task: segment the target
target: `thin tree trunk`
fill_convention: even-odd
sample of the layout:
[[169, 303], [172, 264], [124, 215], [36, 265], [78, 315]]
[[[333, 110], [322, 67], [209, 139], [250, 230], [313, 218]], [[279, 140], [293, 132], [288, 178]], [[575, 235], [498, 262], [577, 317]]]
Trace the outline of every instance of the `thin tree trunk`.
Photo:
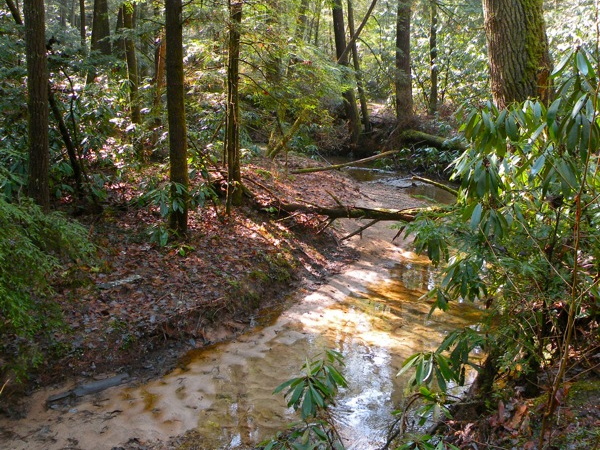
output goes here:
[[[352, 51], [352, 56], [356, 79], [357, 83], [357, 87], [361, 109], [362, 118], [364, 130], [366, 133], [370, 133], [372, 129], [370, 121], [367, 100], [363, 82], [362, 73], [360, 67], [360, 62], [355, 38], [351, 43]], [[349, 29], [351, 35], [355, 36], [354, 19], [352, 0], [347, 0]]]
[[[130, 32], [124, 38], [126, 61], [127, 63], [129, 86], [131, 122], [137, 124], [141, 123], [141, 115], [138, 91], [139, 81], [139, 77], [135, 43]], [[135, 27], [134, 21], [135, 9], [135, 4], [128, 1], [123, 4], [123, 25], [125, 30], [133, 31]]]
[[315, 30], [314, 39], [314, 46], [318, 46], [319, 39], [319, 35], [320, 23], [323, 6], [322, 0], [318, 0], [316, 6], [315, 17], [314, 22], [315, 22], [314, 26]]
[[413, 117], [413, 106], [410, 53], [410, 36], [411, 10], [412, 0], [398, 0], [396, 35], [396, 75], [395, 79], [396, 101], [396, 114], [399, 127], [402, 128], [409, 125]]
[[80, 29], [80, 34], [81, 46], [85, 54], [86, 48], [86, 17], [85, 0], [79, 0], [80, 26], [79, 31]]
[[430, 0], [431, 15], [429, 44], [430, 56], [430, 77], [431, 89], [428, 101], [428, 114], [433, 115], [437, 112], [438, 100], [438, 71], [437, 58], [438, 54], [437, 29], [438, 20], [437, 9], [437, 0]]
[[[188, 200], [189, 182], [188, 178], [186, 122], [184, 98], [183, 46], [182, 31], [182, 0], [165, 0], [166, 53], [167, 101], [169, 132], [169, 149], [171, 192], [172, 204], [178, 204], [178, 208], [173, 207], [170, 212], [169, 221], [170, 229], [181, 235], [187, 231], [188, 213]], [[178, 192], [178, 185], [183, 187], [183, 192]]]
[[366, 24], [374, 9], [378, 0], [372, 0], [368, 10], [363, 19], [356, 32], [351, 32], [351, 38], [342, 53], [338, 55], [338, 62], [343, 58], [347, 56], [349, 51], [350, 51], [358, 38], [362, 30]]
[[[165, 85], [165, 71], [166, 49], [166, 43], [164, 36], [160, 35], [157, 39], [158, 44], [155, 51], [154, 90], [153, 110], [152, 113], [154, 118], [153, 121], [153, 127], [158, 128], [162, 125], [161, 114], [162, 97]], [[154, 144], [158, 138], [157, 132], [153, 137]]]
[[[334, 0], [332, 10], [334, 32], [336, 55], [341, 66], [348, 67], [349, 64], [347, 56], [343, 56], [346, 46], [345, 31], [343, 10], [341, 0]], [[344, 105], [347, 117], [352, 146], [357, 147], [360, 135], [360, 124], [354, 91], [353, 89], [346, 89], [342, 94], [344, 101]]]
[[241, 185], [240, 151], [239, 132], [240, 127], [239, 102], [239, 79], [240, 33], [243, 0], [229, 0], [230, 25], [229, 34], [229, 54], [227, 76], [227, 101], [226, 124], [225, 151], [228, 171], [226, 208], [229, 215], [232, 206], [241, 205], [243, 192]]
[[548, 44], [543, 17], [543, 0], [483, 0], [484, 18], [488, 51], [492, 95], [497, 106], [503, 108], [514, 102], [524, 101], [528, 98], [539, 98], [546, 103], [549, 99], [551, 94], [551, 82], [549, 77], [552, 66], [548, 50]]
[[29, 121], [28, 125], [29, 139], [28, 194], [45, 210], [49, 210], [49, 153], [48, 120], [49, 113], [48, 102], [48, 75], [45, 33], [45, 12], [43, 0], [24, 0], [24, 8], [27, 72], [28, 101]]
[[51, 110], [59, 128], [59, 131], [63, 140], [73, 172], [76, 187], [76, 191], [79, 196], [83, 193], [83, 179], [81, 167], [79, 160], [77, 156], [77, 152], [72, 140], [69, 132], [59, 108], [54, 94], [49, 87], [48, 94], [48, 98]]
[[15, 0], [6, 0], [6, 3], [11, 12], [13, 19], [17, 25], [23, 25], [23, 21], [20, 14], [18, 7], [18, 5], [13, 1]]

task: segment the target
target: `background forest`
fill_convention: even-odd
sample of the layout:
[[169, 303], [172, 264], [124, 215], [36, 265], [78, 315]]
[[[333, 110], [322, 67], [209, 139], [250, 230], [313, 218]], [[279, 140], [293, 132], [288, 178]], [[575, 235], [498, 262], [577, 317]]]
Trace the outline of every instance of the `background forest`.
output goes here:
[[[252, 157], [269, 157], [283, 164], [283, 156], [292, 151], [317, 160], [325, 155], [369, 156], [391, 149], [398, 153], [384, 164], [459, 182], [456, 205], [426, 211], [402, 225], [420, 251], [443, 269], [440, 285], [431, 291], [431, 300], [443, 310], [456, 300], [481, 301], [489, 312], [480, 331], [455, 334], [434, 353], [415, 355], [405, 366], [416, 368], [415, 384], [445, 389], [447, 382], [460, 382], [469, 351], [481, 345], [490, 356], [482, 368], [484, 393], [501, 377], [510, 378], [519, 391], [532, 396], [547, 391], [537, 434], [540, 448], [551, 441], [551, 423], [569, 384], [580, 373], [597, 373], [600, 244], [598, 76], [599, 29], [597, 0], [444, 0], [321, 0], [193, 1], [37, 0], [7, 1], [0, 9], [0, 352], [2, 382], [27, 378], [30, 370], [67, 349], [45, 344], [62, 322], [53, 298], [57, 272], [68, 279], [78, 266], [94, 266], [99, 238], [90, 231], [100, 217], [118, 216], [121, 205], [153, 211], [159, 219], [147, 224], [146, 241], [167, 252], [186, 238], [191, 210], [223, 207], [225, 215], [249, 200], [241, 173]], [[502, 49], [511, 47], [510, 24], [494, 21], [498, 10], [523, 18], [525, 71], [511, 80]]]

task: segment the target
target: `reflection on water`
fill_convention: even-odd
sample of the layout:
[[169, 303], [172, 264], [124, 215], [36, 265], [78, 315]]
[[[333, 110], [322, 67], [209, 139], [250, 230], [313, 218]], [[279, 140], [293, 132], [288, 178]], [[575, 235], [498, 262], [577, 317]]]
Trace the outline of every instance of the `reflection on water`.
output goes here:
[[195, 352], [190, 355], [186, 366], [163, 379], [167, 386], [179, 381], [190, 395], [197, 395], [196, 429], [205, 440], [206, 445], [223, 448], [247, 448], [272, 435], [297, 418], [293, 411], [285, 407], [282, 397], [271, 395], [272, 390], [284, 380], [297, 374], [306, 357], [316, 355], [325, 348], [334, 348], [344, 353], [346, 365], [344, 372], [349, 382], [349, 387], [341, 391], [334, 413], [342, 434], [351, 450], [375, 448], [385, 442], [385, 435], [392, 411], [400, 405], [405, 395], [406, 378], [399, 379], [395, 376], [405, 358], [416, 351], [435, 349], [446, 333], [476, 319], [478, 311], [464, 304], [448, 313], [435, 313], [429, 318], [430, 305], [419, 300], [436, 274], [429, 266], [416, 262], [403, 262], [392, 269], [388, 280], [368, 286], [361, 292], [354, 292], [343, 301], [297, 315], [291, 314], [291, 321], [281, 328], [276, 324], [234, 342]]
[[[344, 279], [333, 280], [275, 319], [271, 317], [260, 327], [232, 342], [219, 344], [190, 352], [176, 369], [164, 377], [139, 387], [117, 388], [105, 392], [93, 399], [83, 401], [67, 414], [60, 415], [55, 411], [40, 412], [38, 422], [53, 423], [55, 433], [50, 441], [13, 440], [7, 448], [22, 449], [62, 449], [75, 439], [81, 448], [92, 450], [110, 448], [131, 438], [164, 440], [190, 430], [197, 436], [199, 448], [214, 449], [251, 448], [299, 418], [286, 404], [282, 395], [272, 395], [273, 389], [283, 381], [297, 375], [305, 359], [332, 347], [345, 355], [345, 373], [350, 387], [341, 391], [334, 412], [341, 433], [350, 449], [375, 449], [384, 443], [387, 426], [391, 419], [391, 412], [403, 403], [407, 378], [396, 377], [403, 360], [415, 351], [434, 350], [449, 331], [474, 321], [479, 311], [464, 303], [446, 313], [436, 312], [428, 318], [430, 305], [420, 299], [436, 277], [435, 271], [420, 258], [404, 258], [389, 271], [389, 276], [354, 290], [341, 301], [335, 300], [335, 293], [341, 292]], [[17, 435], [36, 433], [24, 425]], [[58, 423], [65, 427], [61, 432]]]

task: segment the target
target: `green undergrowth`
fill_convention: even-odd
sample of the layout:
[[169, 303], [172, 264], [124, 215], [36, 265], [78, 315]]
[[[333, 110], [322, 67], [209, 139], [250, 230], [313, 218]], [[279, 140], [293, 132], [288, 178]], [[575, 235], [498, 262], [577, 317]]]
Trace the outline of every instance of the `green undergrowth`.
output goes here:
[[52, 333], [61, 327], [62, 322], [58, 308], [52, 300], [53, 296], [52, 281], [68, 275], [70, 267], [92, 261], [95, 249], [88, 239], [88, 232], [84, 227], [68, 219], [60, 213], [45, 214], [38, 206], [28, 202], [17, 204], [9, 203], [0, 197], [0, 365], [0, 378], [26, 379], [27, 370], [43, 362], [42, 346], [52, 346]]

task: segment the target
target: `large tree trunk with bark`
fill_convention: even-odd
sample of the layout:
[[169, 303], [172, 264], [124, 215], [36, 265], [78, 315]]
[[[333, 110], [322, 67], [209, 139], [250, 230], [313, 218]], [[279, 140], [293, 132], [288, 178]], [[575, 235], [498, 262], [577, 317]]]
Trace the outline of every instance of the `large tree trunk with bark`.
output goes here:
[[49, 146], [48, 129], [49, 123], [48, 92], [48, 75], [45, 33], [45, 12], [43, 0], [24, 0], [24, 9], [27, 71], [28, 103], [29, 120], [28, 124], [29, 144], [28, 194], [46, 211], [49, 207]]
[[[333, 20], [336, 55], [338, 59], [338, 63], [344, 67], [348, 67], [349, 63], [346, 55], [344, 55], [346, 48], [346, 42], [344, 20], [343, 10], [341, 0], [334, 0], [332, 11]], [[354, 146], [358, 145], [360, 134], [360, 124], [358, 110], [355, 95], [353, 89], [347, 89], [342, 93], [344, 100], [344, 105], [348, 122], [351, 139], [351, 145]]]
[[[169, 149], [171, 192], [172, 200], [178, 204], [181, 208], [174, 208], [170, 211], [169, 224], [171, 229], [180, 234], [187, 232], [188, 210], [188, 200], [189, 182], [188, 177], [186, 121], [184, 102], [183, 40], [182, 35], [182, 0], [165, 0], [165, 15], [166, 53], [167, 101], [169, 132]], [[183, 193], [178, 189], [178, 185], [183, 187]]]
[[412, 0], [398, 0], [396, 31], [396, 57], [395, 61], [396, 69], [395, 80], [396, 102], [396, 114], [399, 127], [403, 128], [411, 123], [413, 116], [413, 106], [410, 53], [410, 40], [411, 12]]
[[550, 76], [552, 66], [548, 50], [548, 44], [543, 17], [543, 0], [483, 0], [485, 27], [488, 50], [492, 95], [497, 106], [503, 108], [514, 102], [524, 101], [528, 98], [540, 98], [543, 102], [548, 102], [551, 92]]
[[228, 214], [233, 206], [242, 204], [243, 193], [241, 182], [240, 149], [239, 134], [240, 130], [239, 99], [239, 77], [240, 31], [243, 1], [237, 0], [229, 0], [230, 19], [229, 42], [229, 52], [227, 84], [228, 85], [227, 94], [226, 128], [225, 145], [225, 154], [228, 168], [227, 195], [226, 207]]
[[91, 51], [97, 51], [104, 55], [111, 55], [112, 51], [112, 47], [110, 39], [110, 26], [108, 14], [108, 0], [95, 0], [94, 3], [91, 41]]

